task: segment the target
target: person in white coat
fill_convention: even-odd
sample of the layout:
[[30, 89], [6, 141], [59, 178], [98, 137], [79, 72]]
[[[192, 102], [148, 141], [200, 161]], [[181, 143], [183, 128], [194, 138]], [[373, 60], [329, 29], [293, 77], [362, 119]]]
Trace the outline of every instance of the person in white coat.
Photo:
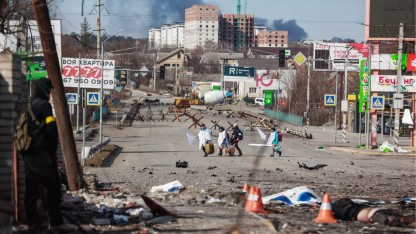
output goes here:
[[227, 132], [225, 131], [224, 127], [220, 127], [219, 129], [218, 142], [218, 149], [219, 151], [218, 156], [222, 156], [223, 149], [226, 148], [229, 143], [229, 136]]
[[279, 144], [279, 130], [278, 130], [274, 127], [271, 129], [272, 131], [269, 138], [267, 145], [271, 145], [272, 147], [272, 155], [271, 153], [270, 157], [274, 157], [274, 152], [277, 152], [280, 157], [282, 153], [281, 148], [281, 146]]
[[211, 135], [212, 137], [212, 131], [205, 126], [205, 124], [201, 124], [200, 132], [198, 134], [199, 145], [199, 149], [203, 151], [204, 153], [204, 157], [207, 157], [207, 153], [205, 151], [205, 144], [210, 141], [212, 141]]

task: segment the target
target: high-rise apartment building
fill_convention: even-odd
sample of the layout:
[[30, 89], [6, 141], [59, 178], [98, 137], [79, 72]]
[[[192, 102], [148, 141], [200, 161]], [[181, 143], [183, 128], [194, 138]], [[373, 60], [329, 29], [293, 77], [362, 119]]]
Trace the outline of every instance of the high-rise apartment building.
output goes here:
[[288, 31], [273, 31], [261, 30], [258, 35], [255, 36], [255, 47], [288, 47]]
[[238, 50], [249, 47], [253, 47], [254, 31], [254, 15], [240, 14], [222, 14], [219, 18], [219, 42], [222, 46], [226, 46], [231, 49]]
[[177, 23], [175, 24], [168, 24], [164, 25], [160, 28], [151, 28], [149, 31], [149, 42], [150, 48], [156, 49], [159, 48], [177, 48], [184, 47], [184, 29], [185, 27], [183, 23]]
[[185, 10], [185, 27], [184, 38], [185, 48], [191, 49], [195, 48], [199, 46], [203, 46], [208, 41], [212, 41], [213, 43], [218, 44], [219, 20], [218, 10], [218, 6], [212, 5], [193, 5], [193, 6]]

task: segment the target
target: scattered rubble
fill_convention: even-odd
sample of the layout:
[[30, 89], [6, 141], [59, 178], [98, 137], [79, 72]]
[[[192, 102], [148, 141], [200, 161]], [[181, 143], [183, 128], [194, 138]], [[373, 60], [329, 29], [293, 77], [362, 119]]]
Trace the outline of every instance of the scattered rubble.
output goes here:
[[327, 166], [329, 165], [323, 164], [318, 164], [314, 166], [311, 167], [306, 165], [305, 163], [301, 163], [297, 162], [297, 163], [300, 169], [301, 168], [302, 168], [310, 170], [318, 170], [323, 168]]
[[188, 166], [188, 162], [184, 161], [179, 161], [181, 160], [177, 161], [176, 162], [176, 168], [187, 168]]

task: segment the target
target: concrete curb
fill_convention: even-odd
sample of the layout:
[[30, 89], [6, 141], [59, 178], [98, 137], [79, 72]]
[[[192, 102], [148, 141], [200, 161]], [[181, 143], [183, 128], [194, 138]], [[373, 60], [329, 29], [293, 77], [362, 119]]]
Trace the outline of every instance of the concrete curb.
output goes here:
[[387, 153], [379, 151], [370, 150], [364, 149], [356, 149], [344, 147], [331, 147], [328, 149], [332, 150], [345, 152], [349, 153], [353, 153], [370, 155], [389, 156], [416, 156], [416, 155], [414, 152], [402, 153], [397, 153], [391, 152]]

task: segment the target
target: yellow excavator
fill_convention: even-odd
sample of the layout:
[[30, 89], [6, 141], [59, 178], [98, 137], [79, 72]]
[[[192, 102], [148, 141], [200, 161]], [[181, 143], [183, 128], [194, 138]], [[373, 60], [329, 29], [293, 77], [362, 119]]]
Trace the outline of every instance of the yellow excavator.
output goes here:
[[199, 93], [190, 93], [188, 97], [181, 97], [175, 98], [175, 102], [174, 105], [180, 108], [187, 108], [191, 106], [189, 105], [201, 105], [203, 104], [202, 100], [199, 99], [198, 94]]

